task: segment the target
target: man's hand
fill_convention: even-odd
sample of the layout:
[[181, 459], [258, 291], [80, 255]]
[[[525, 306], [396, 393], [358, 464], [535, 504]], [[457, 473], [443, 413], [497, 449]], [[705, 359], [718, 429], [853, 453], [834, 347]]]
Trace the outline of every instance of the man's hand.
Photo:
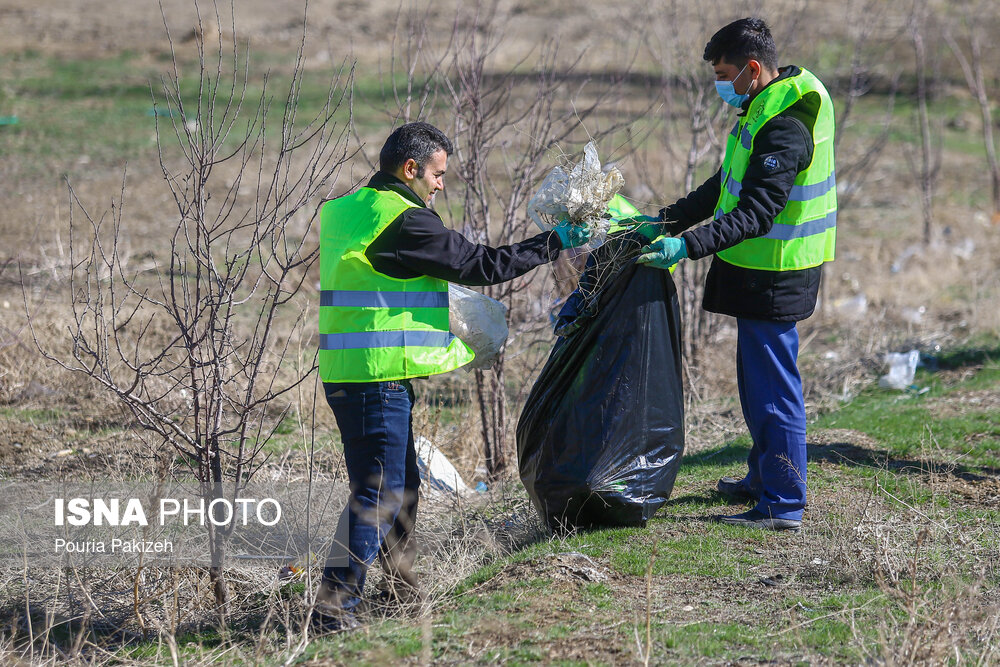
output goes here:
[[686, 241], [679, 238], [661, 237], [641, 249], [642, 254], [636, 261], [641, 264], [647, 264], [652, 267], [667, 270], [683, 258], [687, 257]]
[[587, 226], [574, 224], [567, 220], [563, 220], [559, 225], [555, 227], [553, 231], [558, 235], [563, 249], [574, 248], [585, 244], [590, 240], [591, 234], [591, 229]]

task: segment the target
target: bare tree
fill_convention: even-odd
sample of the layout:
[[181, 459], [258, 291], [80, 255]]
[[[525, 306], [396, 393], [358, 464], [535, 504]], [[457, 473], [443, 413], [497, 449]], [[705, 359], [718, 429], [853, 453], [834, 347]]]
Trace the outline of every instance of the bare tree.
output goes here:
[[[847, 73], [837, 72], [829, 79], [830, 92], [835, 101], [836, 125], [834, 144], [838, 197], [838, 211], [843, 212], [851, 207], [867, 182], [889, 139], [893, 121], [901, 71], [890, 72], [888, 81], [880, 81], [876, 68], [885, 61], [884, 55], [901, 37], [906, 29], [905, 23], [896, 30], [891, 29], [892, 7], [876, 0], [850, 0], [844, 12], [847, 34], [852, 47]], [[859, 137], [853, 130], [858, 101], [876, 91], [878, 85], [886, 86], [884, 110], [880, 130], [870, 138]], [[823, 276], [820, 282], [819, 309], [825, 313], [830, 303], [828, 274], [829, 266], [825, 264], [821, 268]]]
[[[591, 90], [587, 102], [582, 102], [590, 77], [583, 76], [572, 86], [582, 52], [568, 62], [561, 62], [559, 41], [553, 41], [513, 65], [500, 68], [492, 67], [493, 56], [505, 37], [506, 16], [498, 9], [498, 2], [478, 2], [456, 23], [452, 63], [444, 80], [453, 120], [461, 208], [455, 223], [478, 242], [500, 245], [518, 241], [532, 233], [532, 224], [526, 214], [526, 205], [542, 176], [553, 166], [550, 156], [552, 150], [583, 130], [595, 111], [611, 101], [621, 81], [620, 76]], [[486, 467], [489, 478], [495, 478], [506, 470], [510, 447], [507, 386], [507, 358], [503, 352], [492, 369], [475, 371], [477, 400], [480, 416]], [[523, 305], [529, 291], [537, 296], [530, 281], [514, 281], [484, 288], [484, 292], [516, 311], [515, 304]], [[630, 123], [630, 118], [624, 117], [606, 127], [593, 127], [589, 137], [599, 139]], [[550, 325], [546, 319], [521, 322], [516, 328], [521, 336]], [[530, 91], [527, 101], [514, 105], [515, 88]], [[526, 75], [521, 75], [532, 55], [537, 56]]]
[[[877, 80], [874, 65], [882, 62], [889, 45], [896, 43], [905, 29], [905, 25], [894, 31], [889, 29], [891, 7], [877, 0], [851, 0], [845, 12], [846, 26], [852, 47], [848, 73], [835, 77], [830, 91], [837, 99], [836, 109], [837, 114], [834, 144], [837, 157], [838, 209], [843, 210], [849, 208], [858, 191], [862, 188], [888, 141], [899, 83], [900, 71], [891, 74], [886, 93], [885, 111], [880, 131], [849, 155], [842, 150], [844, 137], [850, 136], [858, 100], [873, 93]], [[846, 81], [842, 88], [835, 84]]]
[[928, 57], [926, 41], [926, 34], [929, 28], [932, 10], [928, 7], [926, 0], [916, 3], [909, 25], [909, 32], [915, 56], [916, 91], [916, 119], [920, 140], [919, 161], [912, 161], [920, 192], [921, 210], [923, 222], [923, 243], [930, 244], [933, 222], [933, 200], [941, 159], [941, 134], [940, 127], [932, 129], [932, 122], [928, 108], [933, 92], [928, 83]]
[[[711, 85], [711, 74], [702, 58], [704, 44], [715, 31], [727, 22], [722, 11], [700, 8], [693, 14], [685, 3], [671, 2], [664, 7], [650, 7], [634, 27], [644, 38], [648, 51], [660, 66], [659, 95], [663, 102], [656, 145], [664, 154], [657, 165], [649, 164], [639, 171], [646, 174], [660, 174], [664, 183], [657, 189], [666, 195], [660, 204], [665, 205], [690, 192], [723, 161], [727, 126], [732, 120], [720, 103]], [[693, 397], [698, 394], [695, 378], [702, 351], [721, 326], [722, 318], [701, 308], [709, 262], [681, 262], [675, 273], [675, 279], [683, 286], [678, 293], [682, 320], [684, 324], [682, 345], [688, 396]], [[685, 26], [685, 30], [677, 31], [676, 26]]]
[[[305, 26], [286, 92], [275, 103], [266, 74], [259, 95], [251, 93], [250, 52], [239, 47], [234, 16], [226, 35], [218, 6], [213, 3], [214, 21], [204, 21], [199, 7], [194, 87], [181, 79], [182, 62], [164, 16], [171, 47], [172, 70], [162, 78], [160, 91], [151, 90], [158, 112], [157, 139], [162, 176], [175, 204], [175, 214], [160, 218], [168, 233], [169, 262], [146, 273], [129, 268], [126, 250], [129, 231], [125, 180], [109, 214], [95, 218], [70, 186], [72, 246], [72, 359], [54, 358], [35, 337], [42, 353], [65, 368], [87, 376], [115, 395], [168, 459], [186, 461], [206, 503], [218, 498], [236, 499], [263, 462], [262, 449], [288, 409], [285, 395], [315, 369], [315, 359], [294, 360], [294, 341], [312, 335], [313, 321], [296, 298], [319, 251], [309, 237], [315, 221], [315, 200], [327, 194], [348, 156], [352, 68], [343, 66], [314, 113], [303, 122], [300, 117]], [[215, 525], [209, 520], [210, 578], [221, 622], [225, 624], [228, 590], [223, 568], [226, 542], [234, 523]]]
[[995, 60], [991, 60], [983, 53], [991, 39], [990, 26], [983, 21], [981, 17], [993, 15], [987, 11], [993, 7], [993, 3], [985, 2], [969, 2], [958, 5], [962, 10], [957, 21], [962, 31], [961, 39], [955, 36], [953, 28], [949, 26], [945, 31], [944, 38], [960, 65], [968, 87], [979, 108], [982, 120], [983, 142], [990, 176], [992, 192], [993, 222], [1000, 223], [1000, 168], [994, 136], [994, 125], [992, 103], [986, 77], [986, 68], [996, 68]]
[[[628, 118], [616, 119], [605, 127], [585, 127], [597, 110], [610, 104], [625, 77], [619, 74], [600, 82], [577, 72], [583, 49], [574, 57], [564, 57], [556, 39], [510, 65], [497, 66], [497, 53], [507, 36], [508, 13], [496, 0], [479, 0], [457, 11], [448, 39], [434, 48], [423, 46], [427, 29], [421, 16], [398, 14], [392, 64], [387, 69], [394, 75], [384, 94], [383, 108], [396, 123], [422, 118], [448, 128], [456, 146], [450, 169], [459, 183], [440, 194], [438, 211], [447, 222], [476, 242], [500, 245], [517, 242], [537, 231], [526, 215], [526, 204], [543, 175], [561, 158], [560, 144], [574, 138], [602, 138], [628, 124]], [[492, 369], [474, 371], [476, 407], [480, 420], [484, 459], [488, 476], [493, 480], [507, 469], [511, 448], [508, 388], [508, 354], [504, 352]], [[526, 305], [537, 305], [545, 280], [531, 279], [482, 288], [486, 294], [508, 305], [512, 339], [535, 340], [550, 322]]]

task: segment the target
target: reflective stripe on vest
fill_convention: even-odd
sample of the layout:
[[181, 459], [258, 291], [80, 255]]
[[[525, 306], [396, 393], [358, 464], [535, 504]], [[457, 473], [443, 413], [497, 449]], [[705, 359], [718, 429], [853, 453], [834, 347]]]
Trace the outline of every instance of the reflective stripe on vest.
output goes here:
[[[835, 174], [831, 173], [825, 181], [809, 185], [793, 185], [789, 195], [788, 201], [806, 201], [818, 198], [828, 193], [835, 188], [836, 183]], [[742, 189], [742, 183], [729, 178], [726, 184], [726, 188], [734, 197], [738, 198]]]
[[814, 148], [812, 161], [806, 169], [798, 173], [784, 209], [777, 215], [769, 233], [760, 237], [746, 240], [717, 254], [720, 259], [743, 268], [777, 271], [805, 269], [833, 260], [836, 234], [836, 182], [833, 153], [834, 121], [832, 103], [826, 90], [815, 76], [803, 68], [798, 75], [777, 81], [766, 87], [751, 103], [746, 113], [731, 131], [727, 141], [726, 155], [722, 170], [722, 186], [714, 217], [718, 218], [737, 207], [742, 189], [742, 180], [748, 166], [756, 133], [771, 119], [795, 105], [807, 115], [805, 121], [812, 134]]
[[320, 377], [325, 382], [374, 382], [426, 376], [451, 371], [471, 361], [475, 355], [462, 341], [449, 332], [448, 282], [428, 276], [400, 280], [380, 273], [372, 267], [365, 254], [370, 244], [403, 212], [416, 205], [395, 192], [361, 188], [354, 194], [325, 202], [321, 211], [320, 265], [321, 283], [319, 326], [320, 335], [319, 356]]
[[346, 290], [323, 290], [321, 294], [320, 306], [364, 308], [412, 308], [449, 307], [448, 292], [389, 292]]
[[455, 336], [447, 332], [433, 331], [373, 331], [369, 332], [352, 332], [336, 334], [320, 334], [320, 350], [351, 350], [371, 348], [415, 347], [434, 347], [447, 348], [455, 340]]

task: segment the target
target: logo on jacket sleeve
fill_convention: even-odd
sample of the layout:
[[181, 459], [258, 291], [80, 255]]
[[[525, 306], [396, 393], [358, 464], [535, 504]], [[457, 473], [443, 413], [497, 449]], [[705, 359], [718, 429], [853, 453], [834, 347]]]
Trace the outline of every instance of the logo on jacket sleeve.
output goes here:
[[770, 172], [774, 172], [778, 168], [779, 164], [778, 160], [775, 156], [771, 155], [765, 158], [763, 162], [764, 169]]

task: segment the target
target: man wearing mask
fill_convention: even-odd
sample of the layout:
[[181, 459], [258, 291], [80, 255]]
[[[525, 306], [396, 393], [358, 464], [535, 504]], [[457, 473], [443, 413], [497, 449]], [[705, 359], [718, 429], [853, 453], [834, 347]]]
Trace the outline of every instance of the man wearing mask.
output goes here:
[[415, 521], [419, 483], [411, 417], [414, 396], [411, 379], [453, 371], [475, 358], [470, 348], [449, 332], [448, 282], [486, 286], [510, 280], [556, 258], [563, 249], [582, 245], [589, 240], [589, 229], [567, 223], [513, 245], [495, 248], [470, 242], [462, 235], [446, 228], [432, 206], [436, 192], [442, 190], [452, 143], [439, 129], [423, 121], [403, 125], [390, 134], [380, 152], [380, 169], [367, 184], [354, 193], [323, 203], [321, 211], [320, 267], [321, 279], [319, 369], [327, 400], [333, 411], [341, 434], [351, 493], [348, 506], [348, 545], [332, 545], [331, 560], [348, 548], [348, 564], [325, 567], [310, 621], [317, 629], [331, 631], [353, 628], [359, 623], [354, 613], [361, 600], [367, 569], [378, 555], [390, 583], [389, 597], [415, 599], [418, 591], [412, 565], [416, 547], [410, 537]]
[[[716, 489], [729, 499], [756, 502], [752, 510], [719, 518], [723, 523], [777, 530], [799, 530], [806, 501], [806, 417], [800, 376], [797, 368], [798, 334], [795, 323], [813, 314], [823, 263], [834, 259], [837, 208], [833, 153], [834, 115], [829, 93], [814, 74], [798, 66], [777, 67], [776, 47], [766, 23], [757, 17], [735, 21], [718, 31], [705, 46], [704, 59], [713, 65], [717, 91], [725, 102], [741, 111], [729, 137], [723, 167], [695, 191], [660, 211], [661, 229], [671, 236], [661, 236], [646, 247], [639, 261], [665, 270], [683, 258], [697, 259], [714, 256], [706, 281], [703, 308], [737, 318], [737, 377], [744, 418], [753, 441], [746, 475], [741, 479], [722, 477]], [[713, 218], [707, 225], [689, 229], [706, 218]]]

